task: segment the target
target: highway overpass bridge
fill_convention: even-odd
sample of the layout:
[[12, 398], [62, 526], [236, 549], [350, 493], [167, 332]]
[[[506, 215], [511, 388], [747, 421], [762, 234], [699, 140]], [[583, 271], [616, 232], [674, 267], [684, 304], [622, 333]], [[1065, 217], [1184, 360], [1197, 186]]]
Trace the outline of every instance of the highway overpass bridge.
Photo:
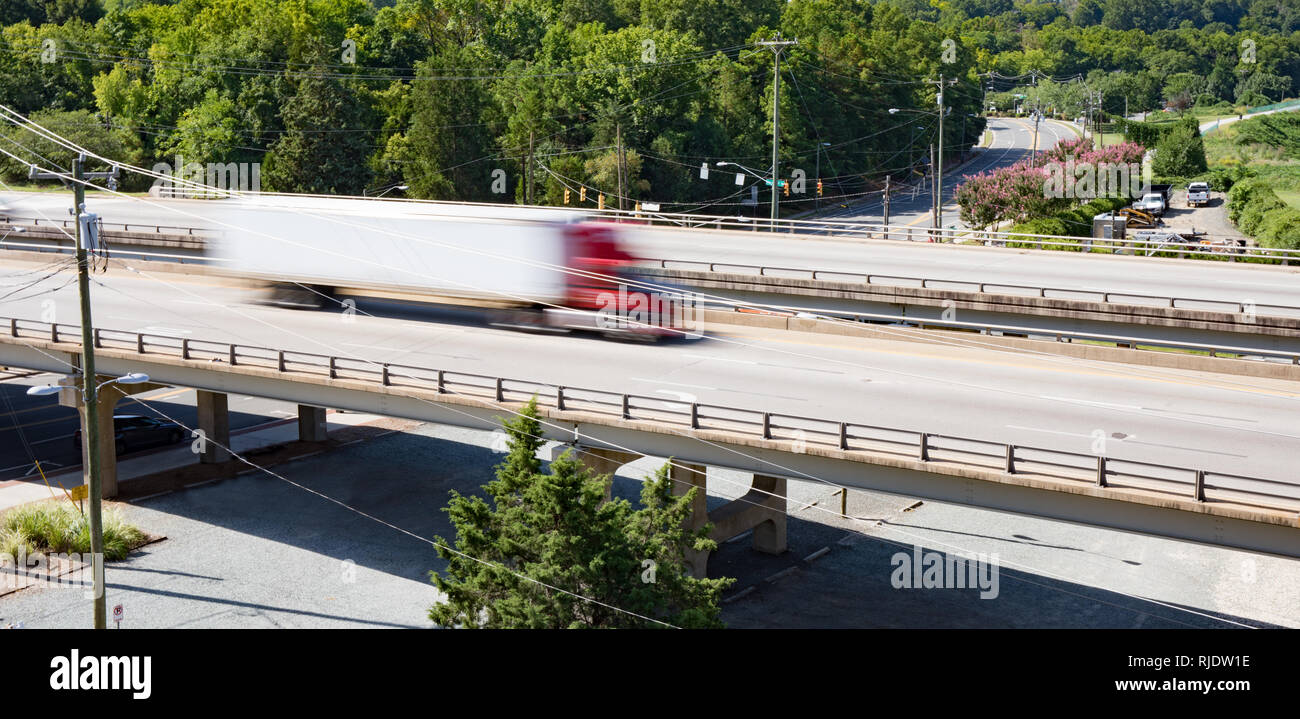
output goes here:
[[[722, 306], [714, 300], [874, 322], [900, 322], [965, 331], [981, 326], [998, 334], [1027, 337], [1032, 332], [1066, 341], [1112, 342], [1107, 337], [1133, 338], [1120, 346], [1147, 346], [1165, 343], [1161, 348], [1226, 354], [1263, 353], [1252, 358], [1293, 364], [1300, 353], [1300, 278], [1281, 268], [1257, 267], [1241, 270], [1198, 261], [1106, 256], [1091, 257], [1096, 277], [1074, 271], [1057, 285], [1034, 279], [1038, 266], [1002, 267], [1022, 260], [1023, 251], [976, 247], [932, 248], [955, 255], [946, 265], [977, 265], [956, 278], [952, 269], [905, 275], [873, 270], [875, 253], [895, 242], [858, 243], [858, 257], [844, 257], [840, 248], [825, 260], [826, 268], [809, 267], [817, 262], [805, 259], [796, 266], [753, 264], [747, 262], [654, 257], [635, 273], [645, 283], [666, 283], [703, 295], [706, 306]], [[103, 231], [103, 239], [123, 257], [207, 264], [206, 250], [212, 230], [198, 227], [117, 224]], [[731, 242], [754, 242], [748, 234], [722, 230], [650, 230], [629, 225], [630, 239], [654, 249], [673, 245], [689, 256], [703, 246], [723, 257], [736, 255]], [[21, 251], [46, 247], [71, 249], [64, 222], [9, 218], [11, 231], [0, 245]], [[1124, 290], [1146, 272], [1148, 286]], [[1071, 264], [1078, 262], [1066, 253], [1049, 253]], [[687, 236], [691, 250], [679, 244]]]
[[[705, 515], [702, 495], [693, 522], [713, 521], [719, 539], [755, 528], [755, 548], [775, 553], [784, 550], [785, 482], [796, 479], [1046, 517], [1300, 558], [1300, 481], [1250, 477], [1208, 470], [873, 425], [832, 416], [810, 417], [720, 404], [560, 385], [546, 382], [238, 344], [195, 337], [100, 329], [95, 333], [97, 369], [109, 377], [143, 371], [157, 384], [193, 388], [200, 391], [200, 426], [215, 446], [204, 459], [221, 462], [220, 446], [228, 445], [225, 393], [280, 399], [301, 404], [300, 427], [308, 440], [323, 424], [323, 406], [485, 430], [498, 427], [501, 419], [536, 397], [546, 438], [581, 448], [584, 461], [601, 473], [645, 455], [674, 458], [679, 489], [704, 485], [706, 467], [726, 467], [755, 474], [751, 494]], [[0, 364], [39, 371], [73, 374], [80, 358], [79, 327], [0, 317]], [[122, 394], [105, 393], [106, 402], [115, 403]], [[115, 482], [105, 482], [106, 494], [115, 491]], [[103, 458], [111, 465], [111, 446]]]

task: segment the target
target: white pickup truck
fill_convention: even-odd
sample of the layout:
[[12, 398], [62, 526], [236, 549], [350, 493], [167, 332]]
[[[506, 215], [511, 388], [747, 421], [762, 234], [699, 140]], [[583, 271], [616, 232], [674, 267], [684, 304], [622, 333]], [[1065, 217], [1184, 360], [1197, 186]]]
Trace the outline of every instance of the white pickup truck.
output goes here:
[[1187, 187], [1187, 207], [1199, 207], [1208, 204], [1210, 197], [1210, 189], [1208, 183], [1204, 182], [1192, 182]]

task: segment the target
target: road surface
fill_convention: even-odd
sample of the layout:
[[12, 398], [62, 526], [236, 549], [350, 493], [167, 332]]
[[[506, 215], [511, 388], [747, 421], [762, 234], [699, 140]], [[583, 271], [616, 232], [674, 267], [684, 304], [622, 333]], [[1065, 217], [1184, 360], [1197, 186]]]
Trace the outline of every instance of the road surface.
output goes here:
[[[529, 334], [484, 326], [462, 311], [389, 311], [385, 305], [361, 301], [356, 316], [334, 311], [305, 312], [252, 305], [243, 290], [186, 280], [172, 273], [145, 278], [113, 272], [94, 278], [95, 321], [100, 328], [150, 332], [505, 377], [797, 415], [878, 425], [1089, 454], [1102, 435], [1107, 456], [1295, 482], [1300, 430], [1295, 421], [1300, 393], [1293, 384], [966, 348], [734, 328], [705, 339], [648, 346], [580, 336]], [[0, 314], [38, 320], [52, 308], [62, 322], [76, 321], [76, 289], [50, 282], [50, 293], [0, 303]]]

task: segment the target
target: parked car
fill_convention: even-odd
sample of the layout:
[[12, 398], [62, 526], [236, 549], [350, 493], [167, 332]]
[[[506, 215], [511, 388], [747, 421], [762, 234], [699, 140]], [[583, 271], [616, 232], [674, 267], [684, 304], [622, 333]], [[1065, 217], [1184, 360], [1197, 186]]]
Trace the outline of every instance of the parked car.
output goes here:
[[1162, 217], [1168, 206], [1169, 195], [1172, 188], [1172, 184], [1153, 184], [1145, 195], [1131, 206], [1135, 209], [1157, 217]]
[[[116, 454], [124, 454], [129, 451], [150, 447], [177, 443], [184, 439], [185, 434], [181, 428], [167, 421], [136, 415], [114, 415], [114, 443]], [[74, 446], [79, 450], [82, 445], [81, 429], [74, 431]]]
[[1187, 203], [1188, 207], [1198, 207], [1208, 204], [1210, 197], [1210, 189], [1208, 183], [1204, 182], [1191, 182], [1187, 187]]

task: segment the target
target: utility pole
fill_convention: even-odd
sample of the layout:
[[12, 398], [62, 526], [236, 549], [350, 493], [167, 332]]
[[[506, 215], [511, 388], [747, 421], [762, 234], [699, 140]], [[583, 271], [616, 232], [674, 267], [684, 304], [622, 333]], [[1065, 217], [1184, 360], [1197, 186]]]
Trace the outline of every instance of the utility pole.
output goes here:
[[941, 73], [937, 98], [939, 116], [938, 121], [938, 144], [936, 177], [937, 187], [935, 217], [936, 221], [935, 228], [940, 230], [942, 226], [943, 182], [942, 178], [943, 154], [944, 149], [943, 140], [944, 116], [945, 112], [943, 92], [944, 92], [944, 79]]
[[534, 131], [530, 130], [529, 141], [528, 160], [524, 169], [525, 195], [525, 204], [532, 204], [533, 200], [534, 166]]
[[616, 139], [618, 191], [618, 204], [619, 210], [624, 210], [624, 155], [621, 137], [621, 123], [616, 123]]
[[1036, 108], [1034, 115], [1034, 131], [1033, 144], [1031, 152], [1031, 165], [1036, 164], [1036, 158], [1038, 139], [1039, 125], [1041, 118], [1041, 114]]
[[106, 630], [106, 607], [101, 496], [102, 490], [99, 456], [100, 444], [92, 317], [90, 304], [88, 254], [80, 216], [84, 209], [84, 187], [81, 183], [83, 172], [83, 158], [78, 156], [73, 165], [75, 202], [78, 281], [80, 303], [82, 346], [82, 372], [87, 444], [86, 464], [89, 477], [90, 526], [94, 590], [94, 628]]
[[937, 212], [937, 185], [936, 181], [937, 173], [937, 168], [935, 162], [935, 147], [932, 142], [929, 147], [930, 151], [930, 163], [931, 173], [930, 177], [931, 191], [931, 205], [932, 227], [938, 227]]
[[772, 231], [776, 231], [775, 222], [779, 216], [778, 204], [779, 200], [778, 189], [779, 163], [778, 155], [779, 137], [779, 97], [780, 77], [779, 70], [781, 53], [785, 47], [797, 44], [797, 40], [782, 40], [779, 31], [773, 40], [757, 42], [757, 45], [769, 47], [774, 51], [773, 113], [772, 173], [771, 178], [772, 185], [771, 206]]
[[[94, 346], [89, 287], [88, 239], [82, 229], [85, 198], [83, 179], [115, 179], [120, 172], [116, 167], [110, 172], [83, 173], [84, 154], [73, 160], [73, 180], [76, 253], [80, 302], [82, 346], [81, 364], [86, 446], [86, 471], [88, 478], [89, 519], [92, 556], [94, 629], [106, 629], [106, 605], [104, 567], [104, 549], [101, 500], [102, 490], [99, 451], [100, 444]], [[33, 179], [53, 179], [66, 180], [65, 176], [55, 173], [39, 173], [33, 167], [28, 176]]]
[[937, 101], [939, 118], [938, 123], [938, 144], [937, 163], [935, 167], [936, 181], [936, 193], [934, 215], [934, 227], [939, 230], [942, 225], [942, 196], [943, 188], [942, 175], [943, 153], [943, 131], [944, 117], [946, 110], [944, 100], [944, 88], [947, 84], [956, 83], [955, 77], [950, 83], [946, 82], [941, 73], [938, 83]]
[[887, 226], [889, 224], [890, 208], [890, 196], [892, 175], [887, 175], [885, 185], [883, 205], [883, 220], [882, 224]]

